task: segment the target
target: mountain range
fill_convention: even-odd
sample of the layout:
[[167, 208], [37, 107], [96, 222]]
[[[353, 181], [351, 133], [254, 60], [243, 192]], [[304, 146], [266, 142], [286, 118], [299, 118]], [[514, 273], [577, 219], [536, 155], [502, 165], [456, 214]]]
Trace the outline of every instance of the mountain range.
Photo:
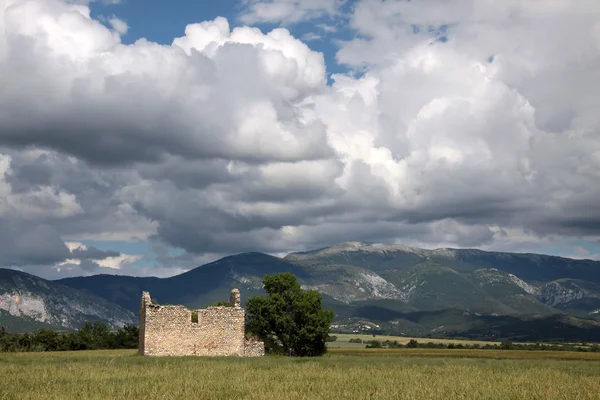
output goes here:
[[[160, 303], [181, 304], [195, 308], [204, 307], [216, 301], [226, 299], [232, 287], [239, 287], [243, 298], [263, 294], [261, 281], [265, 274], [289, 271], [298, 277], [304, 288], [318, 290], [323, 296], [325, 305], [336, 312], [334, 330], [351, 332], [364, 331], [423, 336], [458, 336], [485, 339], [507, 338], [523, 340], [573, 340], [600, 341], [600, 261], [578, 260], [545, 255], [492, 252], [470, 249], [428, 249], [389, 244], [350, 242], [311, 251], [292, 253], [282, 258], [259, 253], [247, 253], [229, 256], [170, 278], [140, 277], [101, 275], [47, 281], [11, 270], [0, 270], [0, 326], [8, 318], [23, 317], [38, 322], [71, 328], [87, 318], [96, 318], [114, 323], [127, 323], [138, 312], [141, 290], [148, 290]], [[24, 306], [9, 301], [15, 294], [38, 306]], [[70, 298], [67, 318], [58, 298], [61, 293]], [[77, 299], [78, 309], [72, 308], [74, 295]]]
[[112, 328], [120, 327], [126, 324], [134, 324], [138, 321], [134, 313], [107, 300], [102, 297], [55, 282], [46, 280], [23, 272], [7, 269], [0, 269], [0, 325], [11, 331], [28, 331], [40, 328], [46, 328], [64, 330], [72, 330], [80, 327], [87, 321], [102, 321], [106, 323]]

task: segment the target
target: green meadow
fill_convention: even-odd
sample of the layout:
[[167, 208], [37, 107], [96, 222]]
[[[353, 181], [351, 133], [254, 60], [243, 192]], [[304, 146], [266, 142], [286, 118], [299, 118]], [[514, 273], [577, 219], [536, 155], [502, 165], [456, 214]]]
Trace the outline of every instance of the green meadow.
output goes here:
[[290, 358], [269, 356], [260, 358], [159, 358], [143, 357], [130, 350], [32, 353], [4, 353], [0, 355], [0, 399], [271, 399], [578, 399], [600, 399], [600, 354], [588, 352], [517, 351], [501, 350], [393, 349], [357, 349], [331, 349], [326, 356], [318, 358]]

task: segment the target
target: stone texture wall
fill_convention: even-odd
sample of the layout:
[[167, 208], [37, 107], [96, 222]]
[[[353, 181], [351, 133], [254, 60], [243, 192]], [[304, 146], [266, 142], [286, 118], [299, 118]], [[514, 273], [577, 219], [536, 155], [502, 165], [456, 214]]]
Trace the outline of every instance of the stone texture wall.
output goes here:
[[240, 297], [239, 290], [233, 289], [230, 298], [231, 307], [209, 307], [205, 309], [195, 310], [198, 314], [198, 322], [192, 322], [192, 311], [182, 306], [164, 306], [152, 304], [149, 292], [142, 293], [140, 315], [140, 329], [139, 352], [144, 355], [161, 356], [185, 356], [189, 355], [206, 356], [264, 356], [264, 346], [263, 342], [249, 341], [245, 340], [245, 311], [240, 305]]
[[263, 356], [265, 353], [265, 349], [264, 344], [262, 341], [250, 340], [246, 340], [245, 345], [245, 351], [244, 355], [247, 357], [256, 357]]

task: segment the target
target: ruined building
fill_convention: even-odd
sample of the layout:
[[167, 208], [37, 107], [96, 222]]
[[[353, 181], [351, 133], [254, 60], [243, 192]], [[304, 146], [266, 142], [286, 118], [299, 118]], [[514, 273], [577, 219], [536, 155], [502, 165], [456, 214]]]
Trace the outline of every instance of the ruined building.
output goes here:
[[183, 306], [177, 305], [162, 305], [152, 304], [149, 292], [142, 292], [140, 315], [140, 328], [139, 353], [143, 355], [158, 356], [260, 356], [264, 355], [264, 342], [245, 339], [245, 312], [240, 303], [240, 293], [238, 289], [233, 289], [230, 298], [230, 306], [209, 307], [205, 309], [193, 310], [198, 314], [197, 322], [192, 322], [192, 311]]

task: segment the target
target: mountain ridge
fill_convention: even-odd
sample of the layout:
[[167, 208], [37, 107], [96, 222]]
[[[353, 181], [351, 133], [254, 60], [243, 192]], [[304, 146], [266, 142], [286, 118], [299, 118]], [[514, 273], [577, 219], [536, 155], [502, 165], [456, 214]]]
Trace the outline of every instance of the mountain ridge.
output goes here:
[[[434, 276], [446, 273], [461, 279], [468, 275], [467, 280], [474, 281], [478, 273], [502, 275], [506, 284], [514, 286], [513, 291], [523, 290], [525, 295], [535, 296], [556, 279], [540, 280], [530, 278], [533, 262], [536, 273], [542, 261], [559, 262], [554, 268], [569, 267], [559, 273], [559, 279], [580, 280], [578, 270], [584, 270], [584, 277], [595, 273], [593, 284], [600, 283], [600, 262], [588, 261], [597, 268], [593, 271], [585, 269], [590, 266], [587, 260], [574, 260], [562, 257], [529, 253], [492, 252], [475, 249], [458, 249], [444, 248], [431, 250], [396, 244], [347, 242], [336, 245], [304, 252], [290, 253], [281, 258], [256, 252], [235, 254], [198, 267], [179, 275], [168, 278], [132, 278], [137, 280], [155, 279], [150, 286], [157, 286], [153, 289], [164, 296], [171, 297], [159, 284], [177, 282], [180, 287], [209, 291], [214, 287], [214, 283], [193, 285], [192, 281], [205, 281], [219, 277], [221, 282], [226, 281], [239, 284], [253, 291], [260, 289], [262, 276], [266, 273], [281, 272], [293, 272], [306, 287], [316, 289], [338, 301], [349, 302], [373, 299], [385, 299], [406, 300], [414, 289], [408, 281], [411, 269], [421, 276], [428, 271]], [[475, 264], [469, 258], [474, 256], [488, 256], [482, 267], [477, 258]], [[516, 257], [521, 264], [524, 257], [527, 264], [519, 271], [513, 264]], [[201, 303], [196, 299], [183, 296], [180, 301], [189, 304]], [[545, 295], [545, 302], [556, 303], [557, 299]], [[68, 278], [62, 281], [67, 283], [88, 278]], [[597, 295], [595, 290], [586, 292], [593, 298]], [[332, 286], [332, 280], [337, 280], [337, 291]], [[228, 270], [229, 278], [222, 274], [224, 268]], [[461, 264], [457, 267], [454, 263], [448, 263], [448, 259]], [[498, 263], [499, 258], [503, 265], [489, 265]]]
[[23, 325], [61, 329], [75, 329], [82, 326], [87, 320], [99, 320], [105, 322], [112, 328], [118, 328], [126, 324], [132, 324], [136, 322], [135, 314], [108, 301], [101, 296], [96, 296], [84, 291], [61, 284], [55, 281], [46, 280], [24, 272], [0, 268], [0, 308], [2, 312], [0, 316], [0, 325], [14, 326], [19, 331], [21, 326], [16, 318], [21, 318]]
[[[336, 312], [336, 324], [354, 325], [359, 321], [371, 321], [395, 331], [410, 329], [414, 333], [438, 334], [440, 326], [456, 326], [459, 332], [481, 332], [481, 324], [505, 324], [514, 330], [516, 318], [525, 321], [543, 321], [554, 318], [556, 323], [575, 324], [566, 317], [576, 318], [579, 325], [594, 327], [600, 316], [596, 310], [600, 309], [600, 262], [529, 253], [492, 252], [475, 249], [422, 249], [410, 246], [376, 243], [347, 242], [305, 252], [290, 253], [282, 258], [256, 252], [231, 255], [168, 278], [134, 277], [123, 275], [100, 275], [60, 279], [55, 282], [99, 296], [134, 313], [138, 312], [140, 291], [147, 290], [161, 303], [180, 304], [195, 308], [204, 307], [227, 297], [232, 286], [240, 288], [243, 298], [262, 294], [262, 279], [266, 273], [290, 272], [295, 274], [304, 288], [318, 290], [323, 296], [325, 305]], [[427, 323], [413, 318], [411, 313], [425, 313]], [[453, 315], [460, 321], [452, 325], [448, 319]], [[472, 318], [457, 317], [461, 312], [470, 314]]]
[[485, 250], [474, 248], [464, 248], [442, 247], [429, 249], [399, 244], [393, 244], [373, 242], [349, 241], [312, 250], [291, 252], [281, 258], [285, 259], [291, 256], [300, 255], [305, 255], [318, 253], [324, 250], [328, 252], [343, 251], [401, 251], [412, 252], [416, 254], [432, 254], [436, 255], [451, 254], [455, 252], [472, 253], [479, 253], [514, 256], [535, 256], [553, 258], [571, 261], [588, 261], [600, 263], [600, 260], [587, 259], [583, 258], [577, 259], [566, 257], [540, 253], [524, 252], [509, 252], [503, 251]]

